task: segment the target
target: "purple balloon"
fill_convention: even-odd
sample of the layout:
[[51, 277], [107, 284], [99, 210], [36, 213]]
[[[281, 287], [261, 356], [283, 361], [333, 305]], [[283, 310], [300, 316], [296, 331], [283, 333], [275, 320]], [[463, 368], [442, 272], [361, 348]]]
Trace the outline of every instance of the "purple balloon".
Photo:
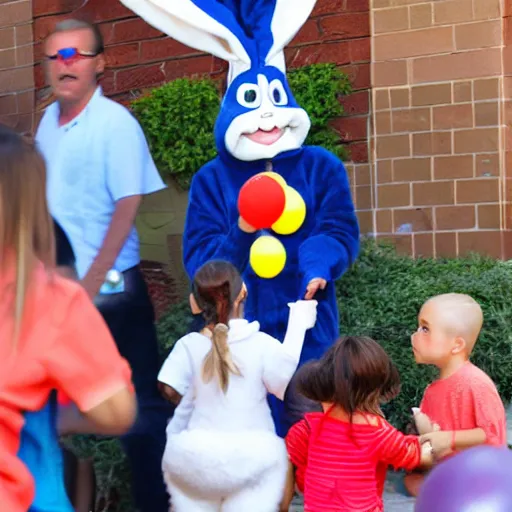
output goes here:
[[415, 512], [512, 512], [512, 452], [507, 448], [501, 448], [486, 446], [480, 446], [465, 451], [449, 459], [435, 467], [426, 479], [421, 488], [415, 507]]

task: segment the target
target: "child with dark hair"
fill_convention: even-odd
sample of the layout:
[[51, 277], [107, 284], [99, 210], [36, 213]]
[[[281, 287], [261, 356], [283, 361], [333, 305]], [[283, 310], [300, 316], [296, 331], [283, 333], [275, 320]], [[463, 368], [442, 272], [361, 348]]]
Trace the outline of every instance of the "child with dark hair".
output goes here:
[[277, 436], [267, 398], [269, 393], [282, 400], [286, 389], [298, 365], [306, 332], [315, 325], [317, 301], [302, 300], [289, 304], [290, 310], [287, 334], [282, 342], [260, 331], [258, 322], [249, 322], [243, 318], [243, 308], [248, 292], [238, 270], [228, 261], [214, 260], [203, 265], [196, 273], [190, 298], [192, 311], [204, 315], [205, 327], [202, 331], [189, 334], [178, 341], [165, 362], [158, 377], [166, 397], [178, 406], [167, 430], [167, 444], [163, 459], [164, 476], [175, 512], [213, 511], [234, 512], [275, 512], [282, 498], [286, 480], [287, 456], [283, 439]]
[[398, 371], [382, 347], [372, 339], [363, 337], [347, 337], [339, 339], [321, 360], [308, 363], [299, 370], [296, 377], [299, 390], [308, 398], [322, 404], [323, 412], [309, 413], [290, 430], [286, 438], [286, 444], [295, 475], [289, 482], [289, 492], [295, 480], [300, 491], [304, 493], [305, 510], [309, 512], [327, 512], [357, 510], [372, 512], [383, 512], [382, 495], [388, 466], [409, 469], [432, 464], [431, 447], [427, 444], [421, 446], [418, 437], [404, 435], [386, 421], [381, 410], [381, 404], [394, 398], [399, 393], [400, 383]]
[[76, 262], [76, 258], [68, 237], [63, 229], [58, 222], [53, 219], [56, 249], [56, 264], [58, 272], [64, 277], [67, 277], [73, 279], [77, 279], [76, 268], [75, 269]]

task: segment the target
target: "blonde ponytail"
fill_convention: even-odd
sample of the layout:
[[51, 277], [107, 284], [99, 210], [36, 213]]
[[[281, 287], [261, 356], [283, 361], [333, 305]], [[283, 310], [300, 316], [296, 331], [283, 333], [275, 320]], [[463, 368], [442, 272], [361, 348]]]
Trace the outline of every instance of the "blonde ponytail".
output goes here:
[[[9, 301], [9, 321], [13, 321], [13, 348], [16, 349], [22, 333], [22, 327], [30, 282], [36, 267], [40, 261], [48, 271], [54, 267], [55, 259], [55, 243], [53, 227], [44, 191], [46, 187], [46, 169], [44, 159], [32, 141], [27, 140], [12, 130], [0, 124], [0, 160], [2, 164], [0, 175], [0, 271], [1, 277], [14, 275], [15, 281], [7, 286], [13, 285], [13, 290], [0, 289], [3, 301]], [[5, 318], [0, 318], [3, 323]]]
[[18, 243], [16, 259], [16, 276], [14, 314], [14, 347], [17, 347], [20, 338], [22, 321], [26, 299], [26, 294], [28, 286], [28, 278], [31, 272], [33, 263], [31, 259], [30, 251], [27, 251], [26, 231], [20, 225], [19, 243]]
[[213, 333], [208, 329], [203, 330], [203, 334], [207, 335], [212, 340], [212, 348], [205, 357], [202, 372], [202, 377], [204, 382], [209, 382], [216, 377], [223, 392], [226, 393], [229, 385], [229, 373], [240, 376], [240, 371], [232, 359], [231, 353], [228, 342], [228, 333], [229, 329], [226, 324], [220, 323], [214, 326]]

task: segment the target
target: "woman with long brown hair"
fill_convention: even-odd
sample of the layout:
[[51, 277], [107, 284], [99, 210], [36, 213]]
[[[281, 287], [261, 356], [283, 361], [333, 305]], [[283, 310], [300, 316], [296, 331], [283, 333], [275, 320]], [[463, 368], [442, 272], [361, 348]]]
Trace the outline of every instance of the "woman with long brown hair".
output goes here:
[[202, 312], [206, 326], [201, 333], [191, 333], [178, 341], [158, 375], [167, 397], [179, 404], [167, 430], [167, 445], [163, 460], [164, 475], [175, 512], [215, 511], [232, 512], [275, 512], [282, 497], [286, 477], [287, 459], [284, 443], [276, 434], [267, 397], [268, 392], [281, 399], [298, 365], [306, 332], [315, 325], [317, 301], [298, 301], [291, 304], [287, 333], [282, 343], [259, 330], [259, 322], [247, 322], [243, 317], [243, 305], [248, 293], [237, 269], [228, 261], [216, 260], [204, 264], [196, 273], [190, 299], [193, 312]]
[[[121, 357], [100, 315], [79, 284], [59, 276], [55, 270], [55, 246], [53, 222], [49, 214], [45, 197], [46, 175], [44, 161], [34, 145], [7, 128], [0, 125], [0, 502], [2, 510], [13, 512], [25, 512], [33, 505], [35, 497], [34, 477], [18, 456], [26, 414], [42, 410], [55, 401], [55, 390], [64, 392], [79, 408], [67, 420], [68, 429], [75, 424], [78, 432], [84, 426], [101, 433], [122, 434], [131, 426], [134, 420], [136, 405], [132, 389], [130, 368]], [[69, 509], [62, 478], [58, 473], [62, 461], [55, 460], [55, 474], [48, 475], [48, 484], [40, 488], [47, 498], [43, 512]], [[52, 407], [48, 428], [53, 443], [57, 440], [57, 407]]]

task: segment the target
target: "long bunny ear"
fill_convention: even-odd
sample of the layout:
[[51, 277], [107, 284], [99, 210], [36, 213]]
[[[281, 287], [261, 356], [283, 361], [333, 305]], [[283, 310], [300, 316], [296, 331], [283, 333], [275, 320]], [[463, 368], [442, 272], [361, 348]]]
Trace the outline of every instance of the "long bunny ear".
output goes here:
[[270, 28], [273, 38], [273, 43], [265, 58], [266, 65], [273, 65], [279, 68], [283, 67], [284, 58], [283, 51], [286, 45], [290, 42], [307, 20], [316, 4], [316, 0], [275, 0], [275, 6]]
[[232, 12], [223, 5], [213, 0], [120, 0], [123, 4], [154, 27], [180, 42], [192, 48], [206, 52], [230, 62], [236, 62], [238, 66], [250, 67], [251, 60], [246, 50], [247, 46], [246, 37]]

